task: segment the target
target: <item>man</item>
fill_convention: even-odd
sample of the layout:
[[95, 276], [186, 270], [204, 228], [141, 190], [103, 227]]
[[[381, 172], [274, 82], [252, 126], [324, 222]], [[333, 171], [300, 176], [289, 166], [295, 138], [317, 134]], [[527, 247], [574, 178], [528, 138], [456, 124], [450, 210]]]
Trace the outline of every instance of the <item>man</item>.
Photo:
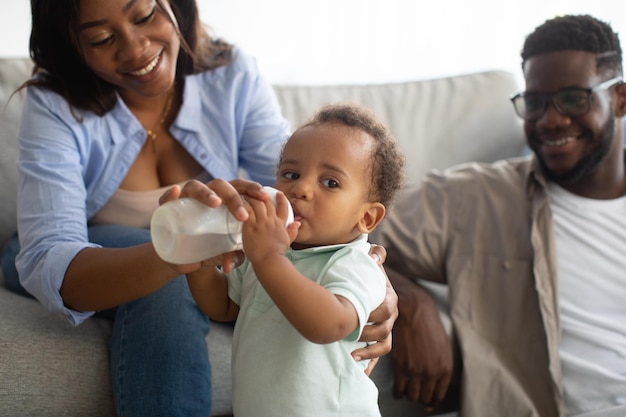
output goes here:
[[626, 199], [626, 176], [623, 143], [626, 88], [622, 81], [622, 51], [616, 34], [609, 25], [590, 16], [563, 16], [548, 20], [527, 37], [521, 54], [526, 91], [511, 98], [516, 112], [524, 121], [524, 130], [533, 155], [489, 164], [469, 164], [429, 175], [420, 187], [406, 190], [373, 240], [387, 247], [387, 266], [399, 297], [400, 316], [395, 325], [393, 354], [397, 394], [434, 405], [445, 393], [452, 361], [450, 342], [445, 340], [432, 303], [414, 282], [416, 278], [448, 283], [451, 314], [463, 362], [461, 412], [464, 417], [543, 416], [626, 416]]

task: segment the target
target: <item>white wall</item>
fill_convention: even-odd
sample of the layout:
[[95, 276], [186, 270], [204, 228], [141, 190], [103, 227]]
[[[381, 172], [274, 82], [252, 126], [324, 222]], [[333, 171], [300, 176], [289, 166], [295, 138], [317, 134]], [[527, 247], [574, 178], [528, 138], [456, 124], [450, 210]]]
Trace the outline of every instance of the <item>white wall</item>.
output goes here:
[[[564, 13], [588, 13], [610, 22], [621, 36], [623, 46], [626, 50], [626, 2], [615, 0], [485, 0], [324, 0], [309, 1], [281, 0], [198, 0], [202, 18], [219, 35], [241, 46], [256, 57], [267, 78], [273, 83], [311, 83], [316, 84], [384, 82], [436, 77], [489, 69], [505, 69], [514, 72], [521, 79], [519, 52], [526, 34], [548, 18]], [[3, 4], [0, 16], [0, 56], [27, 56], [30, 21], [29, 1], [23, 0], [1, 0]]]
[[0, 9], [0, 56], [28, 56], [28, 43], [30, 27], [30, 1], [24, 0], [0, 0], [1, 4]]

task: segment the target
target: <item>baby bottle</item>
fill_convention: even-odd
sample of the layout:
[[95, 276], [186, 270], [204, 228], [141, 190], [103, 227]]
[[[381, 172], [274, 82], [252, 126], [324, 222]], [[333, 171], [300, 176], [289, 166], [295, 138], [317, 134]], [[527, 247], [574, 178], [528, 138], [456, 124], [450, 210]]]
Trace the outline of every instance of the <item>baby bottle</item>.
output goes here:
[[[243, 223], [236, 219], [224, 204], [214, 208], [210, 207], [192, 198], [181, 198], [164, 204], [157, 208], [152, 215], [150, 228], [152, 241], [157, 254], [165, 261], [176, 264], [184, 264], [198, 262], [228, 252], [242, 249], [242, 231]], [[271, 187], [263, 187], [276, 203], [276, 194], [277, 190]], [[286, 225], [293, 223], [293, 212], [290, 204]]]

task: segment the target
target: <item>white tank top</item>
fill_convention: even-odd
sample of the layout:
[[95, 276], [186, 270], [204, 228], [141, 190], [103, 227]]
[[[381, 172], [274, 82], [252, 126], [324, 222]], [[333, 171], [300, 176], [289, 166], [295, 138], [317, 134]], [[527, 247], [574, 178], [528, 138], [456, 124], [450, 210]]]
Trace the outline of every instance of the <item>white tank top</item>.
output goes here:
[[568, 416], [626, 416], [626, 197], [609, 200], [588, 199], [575, 195], [556, 185], [551, 183], [550, 195], [555, 231], [558, 262], [558, 290], [562, 333], [560, 352], [563, 374], [563, 383]]
[[[158, 201], [161, 195], [174, 185], [169, 185], [154, 190], [138, 191], [131, 191], [122, 189], [118, 189], [102, 209], [90, 219], [90, 224], [110, 224], [123, 225], [141, 228], [149, 228], [152, 214], [159, 205]], [[212, 179], [209, 173], [203, 172], [194, 178], [205, 183]], [[187, 181], [184, 181], [178, 184], [182, 187]]]

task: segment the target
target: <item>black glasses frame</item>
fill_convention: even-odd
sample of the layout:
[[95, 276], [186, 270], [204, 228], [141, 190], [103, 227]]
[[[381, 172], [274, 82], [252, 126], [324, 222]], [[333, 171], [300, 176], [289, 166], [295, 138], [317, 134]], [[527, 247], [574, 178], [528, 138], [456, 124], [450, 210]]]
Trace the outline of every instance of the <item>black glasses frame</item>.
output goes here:
[[[589, 111], [591, 107], [591, 95], [595, 92], [608, 89], [614, 85], [622, 82], [623, 77], [619, 76], [603, 82], [590, 88], [577, 88], [577, 87], [562, 89], [552, 93], [545, 94], [521, 92], [516, 94], [510, 98], [516, 113], [519, 117], [527, 121], [532, 121], [537, 120], [544, 115], [550, 101], [558, 112], [567, 117], [577, 117], [581, 116]], [[554, 98], [568, 92], [581, 92], [586, 93], [586, 107], [576, 112], [561, 107], [560, 102]], [[524, 99], [528, 96], [538, 97], [542, 99], [542, 108], [535, 111], [530, 115], [525, 111]]]

